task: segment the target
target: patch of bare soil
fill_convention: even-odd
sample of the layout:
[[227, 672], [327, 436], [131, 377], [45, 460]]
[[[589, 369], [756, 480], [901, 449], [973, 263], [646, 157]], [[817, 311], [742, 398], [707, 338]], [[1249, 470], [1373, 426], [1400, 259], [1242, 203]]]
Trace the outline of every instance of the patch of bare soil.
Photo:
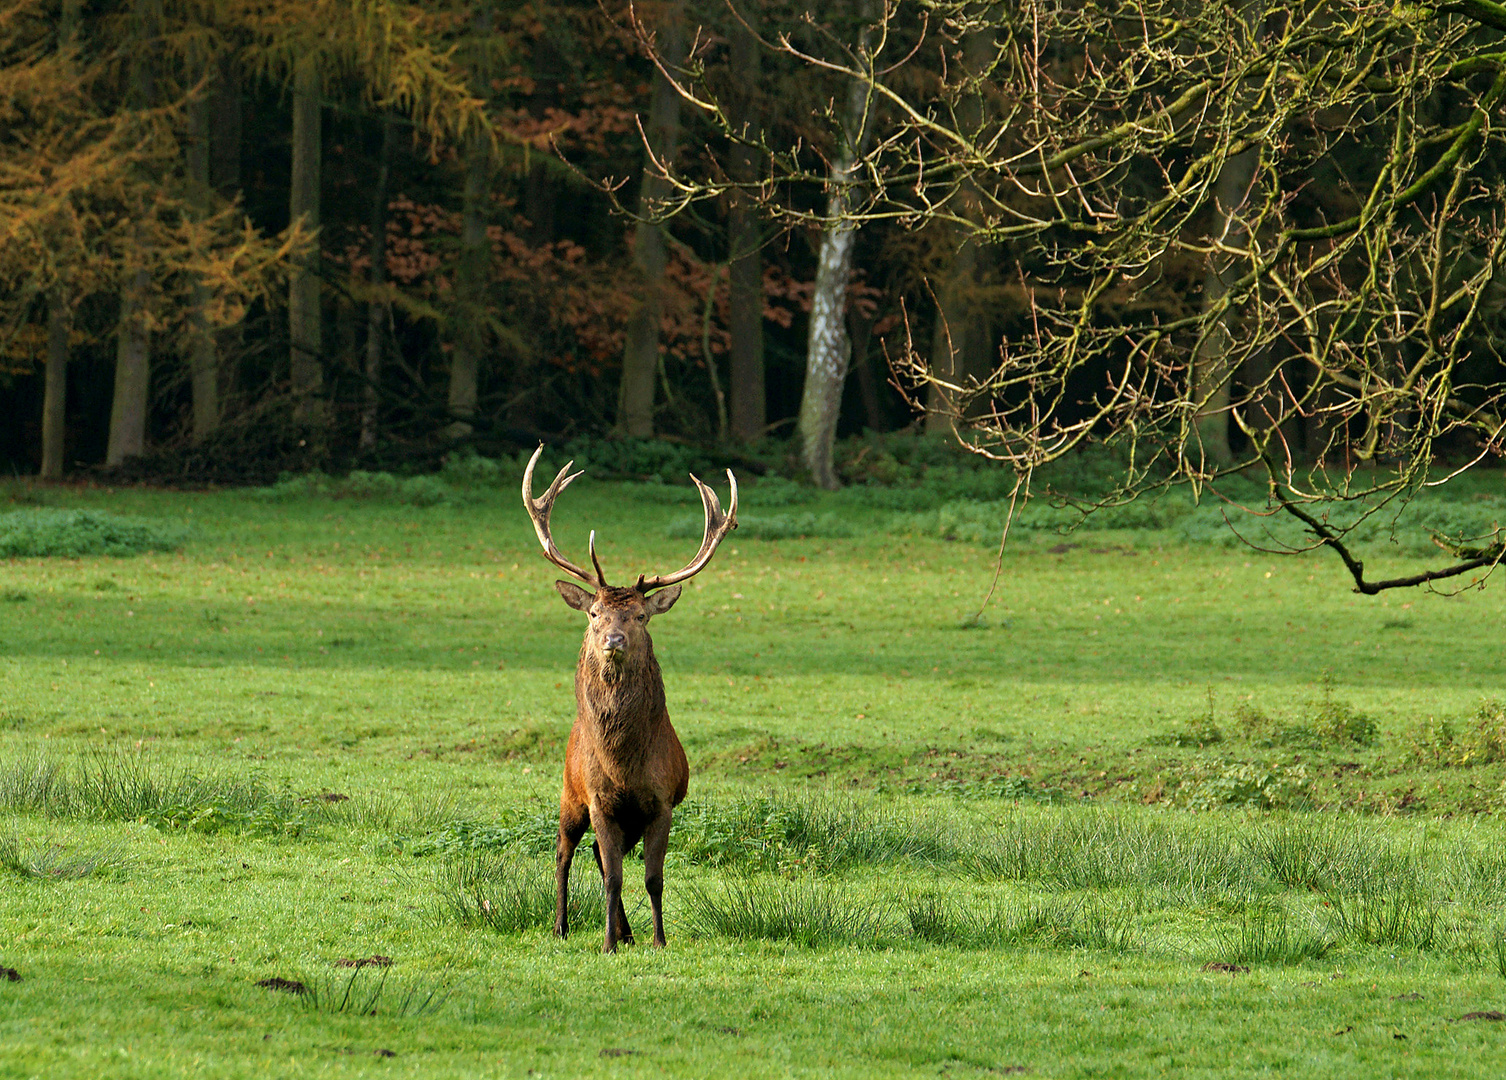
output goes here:
[[1477, 1011], [1468, 1013], [1459, 1017], [1459, 1020], [1475, 1020], [1498, 1021], [1506, 1021], [1506, 1014], [1499, 1011], [1490, 1010], [1488, 1011]]
[[281, 977], [271, 977], [257, 982], [257, 986], [273, 991], [284, 992], [299, 995], [307, 993], [307, 987], [301, 981], [285, 979]]
[[609, 1047], [603, 1048], [600, 1052], [600, 1056], [607, 1057], [620, 1057], [638, 1055], [639, 1051], [623, 1048], [617, 1048]]
[[386, 968], [394, 963], [391, 957], [380, 955], [373, 955], [366, 958], [340, 958], [335, 961], [336, 966], [341, 967], [358, 969], [372, 966]]
[[1206, 972], [1214, 972], [1227, 973], [1231, 975], [1246, 973], [1250, 971], [1249, 967], [1223, 962], [1207, 962], [1201, 969]]
[[0, 966], [0, 980], [12, 982], [17, 982], [22, 981], [22, 977], [16, 969], [4, 966]]

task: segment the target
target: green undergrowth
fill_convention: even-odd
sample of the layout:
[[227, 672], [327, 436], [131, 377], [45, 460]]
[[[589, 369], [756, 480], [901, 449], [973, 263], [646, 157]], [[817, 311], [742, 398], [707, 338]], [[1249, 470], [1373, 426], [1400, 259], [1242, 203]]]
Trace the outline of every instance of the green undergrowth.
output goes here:
[[0, 558], [110, 556], [121, 557], [150, 552], [166, 552], [181, 549], [191, 532], [182, 525], [154, 519], [99, 510], [40, 507], [0, 512]]

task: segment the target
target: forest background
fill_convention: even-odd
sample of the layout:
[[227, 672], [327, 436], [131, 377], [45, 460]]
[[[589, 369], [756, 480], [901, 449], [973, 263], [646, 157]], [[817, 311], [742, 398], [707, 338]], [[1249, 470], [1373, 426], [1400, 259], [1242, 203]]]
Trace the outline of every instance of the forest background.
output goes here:
[[[796, 3], [457, 3], [12, 0], [0, 9], [4, 233], [0, 238], [2, 457], [10, 469], [55, 478], [85, 469], [174, 482], [269, 482], [287, 470], [428, 469], [459, 448], [498, 456], [538, 441], [608, 437], [714, 448], [725, 461], [809, 476], [818, 486], [894, 478], [892, 453], [832, 455], [837, 436], [900, 430], [950, 433], [1024, 477], [1086, 445], [1114, 443], [1125, 480], [1100, 501], [1117, 502], [1157, 484], [1265, 472], [1271, 499], [1327, 542], [1328, 504], [1360, 502], [1362, 516], [1502, 451], [1503, 161], [1506, 7], [1484, 0], [1406, 8], [1354, 0], [1271, 13], [1247, 6], [845, 3], [815, 15]], [[1458, 560], [1498, 560], [1500, 539], [1456, 536], [1441, 545]], [[649, 474], [657, 452], [623, 443], [618, 472]]]

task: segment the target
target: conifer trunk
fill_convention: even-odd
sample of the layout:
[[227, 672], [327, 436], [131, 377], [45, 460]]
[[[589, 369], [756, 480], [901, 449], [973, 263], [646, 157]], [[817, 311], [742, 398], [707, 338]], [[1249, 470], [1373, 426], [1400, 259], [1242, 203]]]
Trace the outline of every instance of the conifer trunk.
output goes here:
[[317, 427], [323, 423], [323, 411], [319, 396], [323, 388], [319, 242], [321, 169], [321, 82], [317, 56], [311, 52], [297, 60], [294, 76], [290, 219], [317, 233], [311, 251], [291, 275], [289, 287], [290, 374], [295, 422]]
[[62, 289], [58, 286], [48, 295], [48, 338], [43, 408], [41, 479], [60, 480], [64, 474], [67, 367], [69, 359], [69, 334], [71, 327], [71, 312]]
[[[192, 395], [192, 437], [194, 442], [201, 442], [216, 430], [219, 419], [219, 370], [217, 345], [207, 314], [211, 291], [201, 279], [192, 284], [189, 316], [190, 360]], [[210, 135], [211, 104], [210, 97], [202, 96], [191, 103], [189, 109], [189, 138], [187, 152], [191, 203], [201, 220], [209, 216], [212, 206]]]
[[[633, 257], [639, 302], [629, 319], [626, 333], [616, 426], [619, 433], [636, 437], [651, 437], [654, 432], [654, 380], [659, 361], [659, 346], [663, 301], [663, 280], [668, 254], [660, 225], [640, 219], [634, 230]], [[679, 132], [680, 97], [670, 81], [656, 68], [646, 134], [653, 157], [667, 166], [676, 156]], [[684, 61], [684, 0], [672, 0], [666, 7], [657, 42], [660, 58], [665, 64], [678, 65]], [[656, 175], [654, 162], [647, 161], [644, 168], [636, 213], [642, 219], [653, 213], [656, 202], [666, 193], [666, 182]]]
[[[143, 220], [137, 230], [137, 250], [132, 254], [137, 267], [129, 272], [120, 294], [115, 376], [105, 465], [112, 468], [144, 452], [149, 404], [150, 366], [150, 300], [153, 278], [143, 262], [148, 253], [149, 242]], [[132, 11], [133, 48], [132, 52], [130, 102], [135, 109], [150, 108], [156, 96], [155, 59], [162, 16], [162, 0], [138, 0]], [[144, 216], [147, 207], [137, 205], [136, 212]]]
[[[730, 393], [731, 430], [735, 439], [748, 443], [763, 437], [767, 425], [763, 317], [764, 304], [761, 253], [762, 233], [750, 194], [734, 193], [728, 209], [729, 269]], [[730, 32], [729, 72], [733, 86], [731, 121], [733, 128], [750, 141], [756, 141], [761, 127], [756, 93], [760, 74], [759, 47], [754, 31], [757, 27], [758, 9], [755, 1], [740, 8], [752, 29], [735, 20]], [[756, 181], [757, 160], [751, 147], [735, 143], [731, 150], [730, 171], [735, 182], [748, 185]]]
[[451, 420], [448, 435], [456, 440], [471, 435], [477, 405], [480, 356], [485, 344], [485, 316], [484, 303], [489, 254], [485, 215], [489, 180], [489, 154], [485, 140], [478, 135], [472, 138], [467, 148], [463, 199], [461, 247], [456, 276], [457, 303], [451, 317], [454, 325], [448, 403]]
[[[376, 447], [380, 380], [381, 380], [386, 306], [374, 297], [368, 302], [364, 365], [365, 382], [363, 391], [359, 448], [365, 452]], [[383, 115], [381, 145], [371, 207], [369, 257], [370, 261], [369, 282], [375, 289], [386, 282], [386, 243], [389, 175], [393, 144], [394, 124], [391, 115]]]
[[138, 267], [131, 276], [130, 283], [121, 293], [121, 309], [117, 335], [117, 350], [114, 389], [105, 465], [112, 468], [120, 466], [127, 458], [138, 456], [144, 451], [150, 380], [150, 342], [147, 317], [151, 278], [146, 268]]

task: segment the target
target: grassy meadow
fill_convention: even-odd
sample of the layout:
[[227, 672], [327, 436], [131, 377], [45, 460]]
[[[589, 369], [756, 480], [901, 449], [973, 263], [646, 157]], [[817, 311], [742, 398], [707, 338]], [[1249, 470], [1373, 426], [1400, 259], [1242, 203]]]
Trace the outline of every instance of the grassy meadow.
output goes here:
[[[665, 878], [669, 947], [600, 955], [600, 893], [590, 858], [577, 859], [571, 939], [551, 937], [553, 818], [582, 622], [557, 597], [509, 472], [490, 490], [376, 484], [194, 493], [13, 486], [0, 494], [0, 551], [9, 514], [86, 532], [96, 511], [131, 518], [170, 549], [128, 555], [14, 555], [0, 566], [0, 1076], [1043, 1076], [1497, 1076], [1506, 1050], [1506, 582], [1448, 597], [1415, 590], [1361, 598], [1331, 555], [1282, 557], [1224, 543], [1154, 514], [1064, 536], [1043, 527], [1016, 532], [987, 613], [973, 619], [994, 568], [987, 506], [906, 507], [856, 493], [814, 496], [773, 480], [745, 487], [742, 527], [653, 629], [673, 719], [692, 763], [691, 795], [677, 814]], [[611, 579], [678, 568], [696, 547], [699, 510], [690, 487], [584, 480], [560, 498], [554, 534], [579, 559], [593, 527]], [[1366, 556], [1382, 574], [1418, 565], [1418, 548], [1377, 542]], [[634, 926], [648, 917], [639, 863], [630, 862], [625, 900]]]

